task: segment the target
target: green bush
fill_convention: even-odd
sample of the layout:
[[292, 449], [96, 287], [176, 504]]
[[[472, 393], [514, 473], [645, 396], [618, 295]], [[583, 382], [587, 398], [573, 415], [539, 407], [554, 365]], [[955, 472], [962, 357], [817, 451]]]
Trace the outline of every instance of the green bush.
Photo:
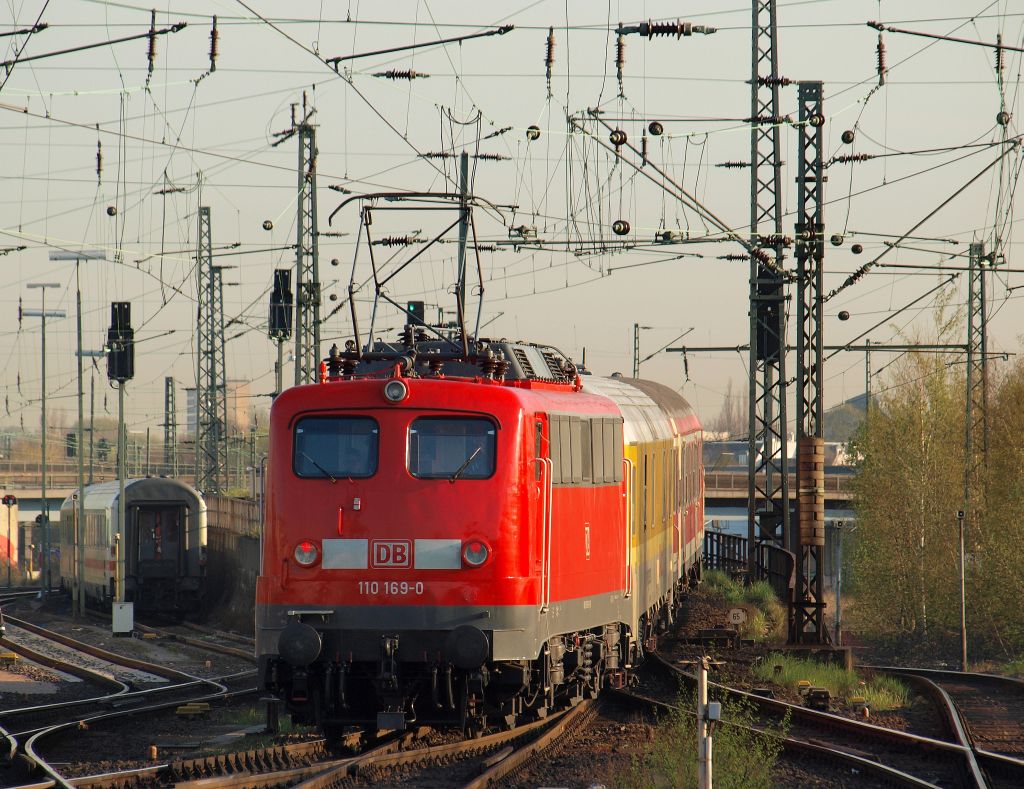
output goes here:
[[[880, 711], [900, 708], [907, 703], [907, 689], [898, 679], [885, 675], [874, 675], [863, 684], [856, 673], [834, 664], [827, 664], [776, 653], [772, 654], [754, 668], [754, 674], [763, 680], [772, 681], [795, 690], [800, 680], [808, 680], [813, 687], [826, 687], [834, 698], [846, 698], [859, 695], [865, 698], [870, 709]], [[781, 666], [781, 670], [776, 674], [775, 666]]]
[[746, 602], [756, 605], [764, 611], [770, 606], [779, 605], [774, 591], [769, 583], [763, 579], [755, 582], [744, 589], [743, 596]]
[[[751, 706], [742, 703], [724, 702], [722, 720], [714, 731], [712, 751], [714, 785], [719, 789], [769, 789], [775, 785], [772, 773], [781, 750], [788, 723], [754, 732], [755, 715]], [[636, 758], [631, 768], [626, 774], [618, 776], [616, 785], [620, 787], [656, 787], [690, 789], [697, 785], [697, 733], [695, 715], [695, 697], [692, 691], [679, 697], [678, 708], [659, 724], [655, 740], [646, 753]]]
[[758, 581], [746, 587], [721, 570], [711, 570], [704, 574], [702, 584], [710, 593], [719, 598], [727, 605], [746, 605], [755, 607], [758, 611], [739, 627], [740, 636], [760, 641], [780, 635], [785, 626], [785, 610], [778, 601], [773, 589], [767, 581]]
[[886, 675], [877, 675], [869, 679], [859, 695], [864, 695], [869, 709], [881, 711], [901, 708], [907, 704], [907, 689], [897, 678]]
[[728, 603], [736, 603], [741, 602], [743, 595], [743, 588], [741, 584], [734, 580], [726, 573], [720, 570], [709, 570], [702, 576], [702, 585], [711, 593], [721, 598]]

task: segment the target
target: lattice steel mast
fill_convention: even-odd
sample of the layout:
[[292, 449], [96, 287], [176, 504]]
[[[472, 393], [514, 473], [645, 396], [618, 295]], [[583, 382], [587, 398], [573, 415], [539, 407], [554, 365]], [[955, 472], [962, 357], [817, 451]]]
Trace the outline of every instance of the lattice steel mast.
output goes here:
[[219, 492], [224, 489], [227, 453], [227, 417], [222, 268], [213, 265], [210, 208], [204, 206], [199, 208], [197, 273], [198, 271], [197, 344], [198, 350], [196, 396], [195, 475], [196, 487], [203, 492]]
[[977, 523], [976, 508], [972, 493], [981, 468], [987, 463], [988, 450], [987, 389], [987, 336], [986, 271], [993, 258], [991, 254], [986, 255], [984, 242], [972, 242], [969, 247], [968, 305], [965, 438], [964, 511], [968, 523]]
[[[766, 537], [789, 548], [790, 536], [786, 433], [785, 360], [786, 326], [783, 277], [777, 271], [783, 259], [782, 228], [779, 87], [790, 82], [778, 76], [776, 8], [774, 0], [754, 0], [752, 10], [751, 108], [751, 193], [750, 244], [754, 248], [750, 260], [750, 369], [748, 453], [748, 570], [752, 579], [757, 572], [756, 540]], [[762, 535], [757, 535], [755, 521], [760, 523]]]
[[165, 468], [165, 473], [169, 473], [172, 477], [176, 477], [178, 473], [177, 462], [177, 445], [176, 392], [174, 377], [167, 376], [165, 380], [165, 403], [163, 463]]
[[293, 119], [293, 129], [298, 139], [298, 190], [296, 240], [296, 303], [294, 337], [295, 341], [295, 384], [312, 383], [318, 380], [320, 357], [320, 311], [321, 299], [318, 266], [318, 240], [316, 174], [317, 161], [316, 128], [310, 121], [316, 109], [307, 108], [305, 94], [303, 94], [303, 119], [297, 122]]
[[797, 394], [796, 398], [798, 513], [797, 585], [790, 620], [789, 643], [824, 643], [828, 641], [824, 616], [823, 583], [825, 537], [823, 351], [823, 262], [824, 250], [823, 135], [822, 82], [808, 81], [798, 83], [799, 121], [798, 182], [798, 201], [796, 229], [797, 283]]

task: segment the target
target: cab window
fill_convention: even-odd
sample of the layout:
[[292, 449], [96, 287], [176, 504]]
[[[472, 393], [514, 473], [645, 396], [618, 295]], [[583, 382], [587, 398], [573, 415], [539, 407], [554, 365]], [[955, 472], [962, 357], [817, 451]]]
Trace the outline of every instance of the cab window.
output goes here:
[[294, 434], [293, 468], [296, 475], [305, 478], [360, 478], [372, 476], [376, 472], [378, 463], [379, 425], [374, 419], [363, 417], [305, 417], [297, 422]]
[[415, 477], [429, 479], [484, 479], [493, 475], [495, 468], [496, 427], [490, 420], [481, 418], [445, 418], [425, 417], [414, 420], [409, 431], [409, 449], [408, 462], [409, 472]]

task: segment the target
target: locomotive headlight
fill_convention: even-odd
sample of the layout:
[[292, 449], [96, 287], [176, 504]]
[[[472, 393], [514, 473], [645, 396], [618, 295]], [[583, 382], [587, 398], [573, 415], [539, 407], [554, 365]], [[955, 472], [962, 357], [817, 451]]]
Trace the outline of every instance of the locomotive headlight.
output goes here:
[[307, 567], [313, 565], [317, 560], [319, 556], [319, 550], [316, 544], [309, 540], [304, 540], [295, 546], [294, 557], [297, 563]]
[[384, 387], [384, 396], [389, 402], [396, 403], [400, 402], [407, 398], [409, 393], [408, 387], [403, 380], [396, 379], [391, 379]]
[[486, 543], [479, 540], [474, 540], [464, 544], [462, 554], [465, 564], [471, 567], [479, 567], [486, 563], [489, 557], [490, 551]]

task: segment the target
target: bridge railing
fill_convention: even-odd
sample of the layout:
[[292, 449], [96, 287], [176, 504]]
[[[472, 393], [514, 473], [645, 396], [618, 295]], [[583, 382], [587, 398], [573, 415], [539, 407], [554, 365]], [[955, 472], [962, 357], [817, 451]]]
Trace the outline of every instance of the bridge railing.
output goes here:
[[723, 571], [731, 575], [746, 573], [747, 567], [747, 541], [745, 537], [717, 532], [706, 531], [704, 538], [704, 569]]
[[[778, 598], [784, 604], [788, 604], [793, 598], [795, 586], [795, 554], [769, 543], [759, 543], [756, 547], [755, 580], [767, 580]], [[717, 569], [733, 575], [747, 575], [748, 541], [746, 537], [710, 531], [706, 531], [704, 539], [704, 565], [706, 569]]]
[[[748, 474], [744, 471], [714, 471], [705, 473], [705, 491], [708, 496], [720, 496], [726, 494], [746, 494], [749, 484]], [[826, 473], [824, 480], [824, 490], [828, 496], [843, 498], [853, 494], [853, 474], [834, 474]], [[756, 479], [763, 484], [764, 475], [757, 475]], [[796, 498], [796, 491], [790, 491], [790, 499]]]

